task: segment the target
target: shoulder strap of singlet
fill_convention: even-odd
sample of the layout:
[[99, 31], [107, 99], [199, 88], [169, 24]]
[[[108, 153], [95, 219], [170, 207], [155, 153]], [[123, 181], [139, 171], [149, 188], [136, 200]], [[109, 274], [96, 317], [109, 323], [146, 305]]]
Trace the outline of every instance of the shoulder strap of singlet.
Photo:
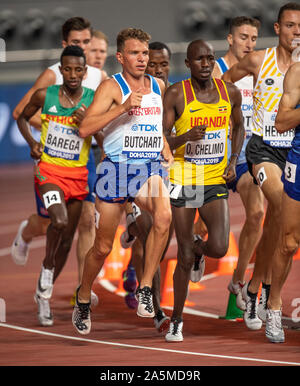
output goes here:
[[216, 83], [218, 88], [219, 88], [220, 94], [223, 100], [229, 103], [229, 101], [227, 93], [224, 82], [221, 79], [215, 78], [214, 79]]
[[191, 85], [190, 79], [187, 79], [183, 81], [183, 86], [185, 91], [186, 99], [186, 104], [188, 105], [190, 103], [194, 100], [194, 96]]
[[223, 57], [221, 57], [216, 60], [216, 61], [218, 64], [223, 75], [228, 69], [228, 67]]
[[116, 80], [120, 87], [122, 92], [123, 96], [125, 96], [130, 93], [130, 90], [121, 73], [119, 73], [112, 76], [115, 80]]
[[158, 83], [156, 79], [152, 76], [148, 74], [145, 74], [150, 78], [152, 91], [160, 96], [161, 96], [161, 91]]

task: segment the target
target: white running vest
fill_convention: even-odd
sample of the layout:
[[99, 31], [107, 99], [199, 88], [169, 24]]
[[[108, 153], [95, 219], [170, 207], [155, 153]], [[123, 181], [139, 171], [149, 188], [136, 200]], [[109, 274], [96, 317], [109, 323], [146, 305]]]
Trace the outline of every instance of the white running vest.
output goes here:
[[[133, 109], [128, 112], [124, 113], [109, 124], [103, 129], [104, 137], [103, 147], [105, 153], [112, 162], [143, 163], [159, 159], [160, 153], [163, 148], [162, 115], [163, 110], [160, 87], [156, 80], [152, 76], [147, 75], [150, 79], [151, 85], [149, 94], [143, 95], [141, 107]], [[113, 75], [113, 79], [117, 82], [122, 92], [122, 103], [124, 103], [130, 95], [131, 91], [129, 86], [122, 74], [118, 73]]]
[[291, 147], [291, 142], [294, 136], [294, 129], [293, 129], [281, 134], [275, 129], [275, 120], [278, 107], [283, 91], [283, 82], [285, 74], [284, 74], [279, 70], [277, 62], [276, 47], [268, 48], [267, 47], [265, 55], [254, 90], [253, 99], [253, 133], [263, 137], [263, 141], [272, 147], [285, 148]]
[[[253, 112], [253, 76], [247, 76], [234, 83], [239, 89], [241, 93], [242, 97], [242, 104], [241, 108], [243, 116], [244, 126], [246, 133], [246, 137], [243, 143], [243, 146], [236, 164], [241, 164], [246, 162], [246, 158], [245, 153], [246, 146], [252, 134], [253, 128], [252, 116]], [[221, 73], [224, 74], [229, 68], [224, 58], [222, 57], [216, 61]], [[228, 139], [228, 160], [231, 155], [231, 140]]]

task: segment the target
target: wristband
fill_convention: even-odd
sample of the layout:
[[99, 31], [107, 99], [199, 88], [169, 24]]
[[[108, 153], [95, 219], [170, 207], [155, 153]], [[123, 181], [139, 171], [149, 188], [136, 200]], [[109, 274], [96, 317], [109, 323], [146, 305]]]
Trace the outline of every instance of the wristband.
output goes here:
[[239, 156], [240, 155], [236, 153], [232, 153], [230, 158], [233, 157], [234, 157], [238, 158]]

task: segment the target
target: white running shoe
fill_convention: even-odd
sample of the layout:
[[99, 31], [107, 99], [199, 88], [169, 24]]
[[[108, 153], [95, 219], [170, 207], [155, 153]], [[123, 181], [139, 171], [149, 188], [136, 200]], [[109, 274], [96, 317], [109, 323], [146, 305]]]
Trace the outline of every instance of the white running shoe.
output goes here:
[[91, 324], [90, 311], [91, 313], [90, 307], [90, 303], [79, 303], [78, 300], [78, 293], [80, 286], [76, 291], [75, 304], [74, 309], [72, 315], [72, 323], [79, 334], [85, 335], [89, 334], [91, 330]]
[[178, 322], [180, 321], [174, 320], [176, 321], [171, 321], [170, 324], [169, 330], [165, 337], [165, 340], [168, 342], [179, 342], [183, 341], [183, 336], [182, 332], [183, 326], [183, 321]]
[[131, 247], [136, 239], [136, 237], [129, 234], [128, 229], [130, 225], [136, 221], [136, 217], [135, 217], [134, 213], [128, 213], [126, 217], [126, 230], [121, 234], [120, 241], [122, 248], [127, 249]]
[[243, 286], [242, 292], [242, 296], [244, 300], [246, 303], [246, 309], [244, 313], [244, 320], [247, 327], [252, 330], [259, 330], [262, 326], [262, 321], [257, 315], [258, 301], [257, 297], [253, 300], [247, 293], [248, 284]]
[[22, 235], [23, 229], [27, 226], [28, 222], [28, 220], [23, 220], [25, 221], [22, 221], [18, 229], [18, 231], [11, 248], [11, 254], [14, 262], [18, 265], [25, 265], [27, 261], [28, 257], [29, 249], [29, 243], [27, 243], [23, 240]]
[[246, 303], [242, 296], [242, 290], [246, 282], [242, 283], [239, 280], [237, 283], [233, 283], [232, 278], [231, 280], [227, 287], [230, 292], [236, 295], [236, 304], [238, 308], [244, 311], [246, 310]]
[[167, 316], [165, 314], [162, 310], [159, 310], [153, 319], [154, 321], [154, 325], [158, 332], [162, 332], [169, 329], [170, 322], [170, 318]]
[[257, 314], [258, 312], [258, 317], [264, 322], [266, 322], [267, 309], [267, 305], [269, 294], [269, 290], [262, 287], [261, 292], [260, 298], [259, 300], [258, 309]]
[[[191, 270], [190, 276], [190, 280], [195, 283], [199, 282], [200, 281], [204, 274], [205, 268], [205, 258], [203, 254], [201, 256], [197, 256], [196, 254], [194, 264]], [[194, 242], [196, 242], [198, 240], [202, 240], [200, 236], [201, 235], [195, 234], [194, 237]]]
[[273, 310], [267, 309], [266, 316], [266, 327], [265, 332], [266, 336], [270, 342], [275, 343], [281, 343], [285, 342], [285, 336], [284, 331], [282, 325], [282, 311], [280, 310]]
[[40, 296], [36, 293], [34, 297], [34, 299], [38, 306], [38, 319], [41, 325], [44, 326], [52, 326], [53, 324], [53, 316], [50, 309], [49, 300], [44, 298]]
[[136, 298], [138, 302], [137, 315], [141, 317], [149, 317], [154, 318], [155, 314], [153, 303], [153, 298], [151, 289], [147, 286], [146, 286], [141, 289], [139, 288], [136, 292]]
[[92, 290], [91, 293], [91, 306], [95, 306], [94, 307], [98, 305], [99, 301], [99, 299], [96, 293]]
[[54, 268], [50, 270], [43, 267], [43, 264], [42, 267], [39, 279], [37, 284], [36, 293], [41, 297], [45, 299], [50, 299], [52, 295], [53, 288], [53, 284]]

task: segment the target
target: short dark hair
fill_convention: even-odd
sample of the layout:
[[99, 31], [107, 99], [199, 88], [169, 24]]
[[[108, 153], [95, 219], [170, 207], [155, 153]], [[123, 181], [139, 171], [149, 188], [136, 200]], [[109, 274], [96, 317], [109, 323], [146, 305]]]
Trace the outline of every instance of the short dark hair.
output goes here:
[[255, 18], [246, 16], [240, 16], [233, 18], [230, 20], [229, 27], [229, 33], [232, 34], [234, 29], [234, 28], [239, 27], [243, 25], [249, 25], [257, 28], [258, 31], [261, 25], [261, 24], [259, 20]]
[[161, 50], [166, 49], [168, 53], [170, 59], [171, 57], [171, 51], [170, 49], [165, 43], [156, 41], [157, 42], [151, 42], [149, 45], [149, 50]]
[[300, 11], [300, 4], [295, 2], [291, 2], [284, 4], [279, 10], [277, 20], [278, 23], [280, 23], [282, 16], [284, 12], [285, 11], [289, 10], [293, 11]]
[[84, 29], [89, 29], [92, 36], [92, 30], [91, 23], [86, 19], [82, 17], [73, 17], [66, 20], [62, 27], [62, 36], [64, 41], [67, 41], [69, 34], [72, 30], [79, 31], [86, 30]]
[[151, 38], [151, 36], [146, 32], [140, 29], [132, 28], [127, 28], [121, 31], [120, 31], [117, 37], [117, 52], [121, 52], [124, 47], [125, 41], [131, 39], [136, 39], [142, 42], [144, 42], [148, 43]]
[[84, 52], [81, 47], [77, 46], [75, 46], [69, 45], [71, 46], [66, 46], [63, 51], [60, 58], [60, 63], [62, 64], [63, 57], [67, 56], [71, 56], [82, 57], [84, 60], [84, 65], [86, 65], [86, 58]]

